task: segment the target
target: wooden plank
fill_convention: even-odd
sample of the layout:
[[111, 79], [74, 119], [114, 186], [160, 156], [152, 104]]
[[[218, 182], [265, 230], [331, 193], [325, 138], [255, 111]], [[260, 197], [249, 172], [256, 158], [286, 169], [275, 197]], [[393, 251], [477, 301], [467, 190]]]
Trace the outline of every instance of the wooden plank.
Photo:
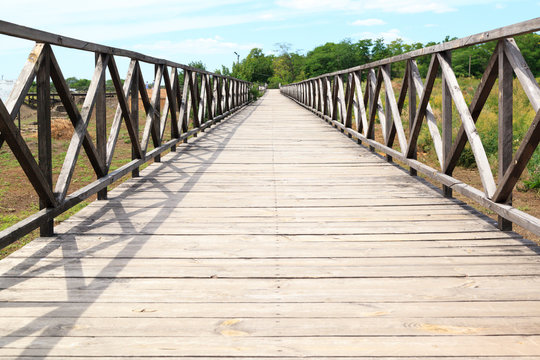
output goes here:
[[188, 338], [222, 336], [259, 337], [314, 337], [323, 336], [346, 337], [403, 336], [430, 336], [439, 337], [451, 335], [495, 336], [506, 335], [538, 335], [538, 326], [540, 318], [523, 319], [522, 317], [510, 317], [502, 319], [462, 318], [425, 318], [420, 320], [413, 318], [379, 318], [375, 315], [371, 318], [305, 318], [301, 321], [297, 318], [290, 319], [278, 317], [272, 318], [246, 318], [240, 317], [208, 318], [187, 318], [177, 319], [138, 317], [101, 319], [97, 318], [84, 318], [76, 320], [68, 317], [44, 318], [35, 320], [23, 317], [15, 317], [6, 319], [0, 331], [0, 336], [8, 336], [22, 327], [22, 331], [17, 332], [19, 336], [32, 336], [37, 332], [43, 332], [40, 336], [66, 336], [73, 337], [82, 336], [102, 338], [117, 336], [118, 328], [131, 329], [131, 337], [144, 337], [152, 333], [152, 337], [176, 335]]
[[[60, 235], [53, 239], [40, 238], [0, 262], [0, 318], [3, 322], [0, 356], [106, 357], [265, 358], [411, 358], [537, 357], [540, 351], [538, 344], [540, 259], [538, 247], [514, 233], [498, 232], [493, 222], [457, 200], [443, 198], [436, 189], [334, 132], [315, 116], [297, 109], [294, 103], [271, 90], [253, 107], [163, 157], [163, 163], [153, 163], [140, 172], [144, 177], [131, 180], [109, 193], [111, 201], [93, 203], [56, 227]], [[287, 127], [298, 135], [286, 137], [272, 129]], [[341, 129], [353, 136], [362, 135], [341, 125]], [[388, 153], [400, 160], [405, 157], [396, 151]], [[123, 168], [126, 172], [145, 159]], [[369, 144], [376, 142], [358, 137]]]
[[[374, 352], [384, 357], [401, 356], [434, 358], [445, 354], [452, 353], [459, 357], [470, 358], [477, 356], [535, 356], [537, 352], [537, 344], [540, 340], [539, 336], [473, 336], [450, 336], [443, 340], [434, 336], [376, 337], [359, 338], [355, 337], [293, 337], [295, 338], [232, 336], [191, 337], [145, 337], [144, 342], [138, 337], [123, 337], [121, 341], [118, 337], [69, 337], [65, 338], [49, 337], [22, 337], [6, 337], [3, 343], [12, 345], [0, 350], [1, 355], [16, 357], [22, 354], [29, 356], [55, 356], [59, 357], [78, 356], [99, 356], [105, 347], [111, 357], [130, 356], [182, 357], [187, 356], [208, 358], [213, 357], [240, 357], [257, 358], [263, 356], [271, 357], [274, 353], [286, 357], [310, 357], [314, 356], [333, 357], [351, 356], [355, 358], [370, 358]], [[125, 346], [118, 347], [119, 340]]]

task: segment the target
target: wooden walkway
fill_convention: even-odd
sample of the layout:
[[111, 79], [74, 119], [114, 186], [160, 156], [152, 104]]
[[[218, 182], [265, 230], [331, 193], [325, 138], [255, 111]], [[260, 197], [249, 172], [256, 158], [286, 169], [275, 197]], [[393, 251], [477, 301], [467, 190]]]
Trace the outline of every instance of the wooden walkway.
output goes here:
[[110, 192], [110, 201], [95, 202], [57, 228], [57, 238], [39, 239], [0, 262], [0, 358], [139, 357], [201, 359], [222, 358], [313, 359], [348, 358], [464, 358], [529, 359], [540, 358], [540, 249], [515, 234], [498, 232], [491, 221], [460, 202], [443, 198], [440, 191], [360, 146], [277, 92], [270, 91], [263, 99], [218, 126], [141, 172], [142, 177], [129, 181]]

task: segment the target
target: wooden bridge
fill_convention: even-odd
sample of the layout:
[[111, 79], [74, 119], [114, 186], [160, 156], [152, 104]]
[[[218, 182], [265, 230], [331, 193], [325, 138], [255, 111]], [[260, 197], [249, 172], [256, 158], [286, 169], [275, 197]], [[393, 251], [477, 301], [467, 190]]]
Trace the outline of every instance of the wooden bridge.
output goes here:
[[[513, 232], [497, 229], [509, 219], [535, 231], [540, 221], [511, 207], [508, 201], [493, 201], [494, 187], [484, 193], [428, 167], [405, 153], [412, 138], [403, 138], [396, 118], [388, 124], [385, 139], [393, 132], [403, 141], [398, 151], [390, 142], [378, 143], [371, 134], [379, 108], [379, 93], [387, 75], [384, 64], [366, 92], [366, 110], [354, 82], [362, 69], [353, 69], [347, 83], [336, 74], [267, 92], [260, 100], [249, 102], [246, 83], [186, 68], [184, 90], [181, 98], [176, 71], [181, 65], [156, 61], [156, 80], [164, 76], [168, 95], [165, 109], [160, 112], [158, 95], [144, 101], [148, 124], [142, 140], [144, 146], [156, 135], [154, 151], [140, 145], [131, 162], [116, 171], [105, 171], [94, 184], [68, 195], [69, 180], [59, 185], [60, 193], [47, 186], [36, 186], [44, 209], [21, 224], [0, 233], [3, 244], [39, 225], [45, 234], [0, 262], [0, 358], [79, 358], [286, 359], [428, 359], [537, 359], [540, 355], [540, 247]], [[0, 101], [0, 132], [33, 179], [46, 174], [41, 165], [30, 162], [10, 121], [35, 68], [21, 75], [26, 79], [5, 107]], [[506, 33], [497, 33], [501, 38], [478, 98], [494, 83], [493, 69], [499, 64], [503, 78], [508, 80], [506, 59], [519, 60]], [[129, 99], [143, 90], [127, 79], [117, 90], [120, 104], [117, 116], [129, 125], [137, 105]], [[99, 191], [101, 198], [56, 227], [52, 237], [51, 219], [81, 199]], [[504, 216], [498, 223], [450, 196], [450, 188], [462, 192]], [[538, 144], [538, 113], [524, 142], [527, 149], [514, 155], [518, 161], [504, 170], [515, 173]], [[107, 163], [107, 156], [92, 148], [86, 129], [80, 125], [74, 137], [78, 151], [96, 152], [96, 164]], [[170, 148], [174, 149], [115, 189], [104, 194], [105, 186]], [[421, 93], [417, 118], [430, 118], [429, 96], [413, 82], [414, 67], [410, 66], [404, 82]], [[379, 150], [420, 172], [424, 171], [447, 186], [443, 191], [372, 150]], [[104, 70], [114, 62], [113, 56], [97, 56], [95, 83], [102, 83]], [[62, 83], [50, 48], [36, 58], [51, 60], [52, 79]], [[86, 100], [80, 115], [71, 106], [75, 124], [90, 114], [94, 101]], [[399, 101], [389, 101], [391, 85], [385, 88], [390, 118], [400, 115]], [[161, 143], [165, 121], [177, 121], [172, 140]], [[526, 72], [519, 75], [534, 99], [540, 89]], [[125, 54], [135, 58], [131, 70], [137, 80], [138, 54]], [[444, 67], [444, 57], [437, 50], [432, 61]], [[89, 89], [89, 97], [100, 98], [99, 85]], [[527, 30], [539, 28], [539, 19], [527, 23]], [[55, 39], [34, 31], [31, 36], [43, 40]], [[466, 118], [464, 132], [472, 142]], [[90, 44], [91, 51], [109, 51]], [[79, 46], [70, 39], [62, 39], [73, 47]], [[451, 73], [446, 70], [445, 79], [451, 84]], [[344, 136], [326, 121], [350, 135]], [[26, 30], [11, 26], [11, 33]], [[61, 96], [69, 106], [68, 92]]]

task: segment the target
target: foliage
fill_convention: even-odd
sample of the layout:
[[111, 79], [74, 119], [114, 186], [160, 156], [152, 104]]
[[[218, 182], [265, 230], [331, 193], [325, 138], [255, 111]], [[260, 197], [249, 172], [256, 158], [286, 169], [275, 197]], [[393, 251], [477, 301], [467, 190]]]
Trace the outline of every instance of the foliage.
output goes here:
[[540, 148], [537, 148], [528, 164], [527, 168], [529, 173], [529, 179], [524, 181], [525, 186], [529, 189], [540, 189]]
[[259, 86], [258, 84], [254, 84], [250, 87], [249, 91], [250, 97], [254, 102], [256, 100], [263, 95], [261, 91], [259, 91]]
[[79, 79], [75, 77], [70, 77], [66, 79], [66, 82], [69, 88], [81, 92], [85, 92], [88, 90], [91, 81], [87, 79]]
[[265, 56], [262, 50], [263, 49], [255, 48], [250, 51], [247, 57], [240, 62], [233, 65], [232, 76], [235, 77], [252, 82], [266, 83], [273, 74], [272, 61], [273, 63], [273, 56]]

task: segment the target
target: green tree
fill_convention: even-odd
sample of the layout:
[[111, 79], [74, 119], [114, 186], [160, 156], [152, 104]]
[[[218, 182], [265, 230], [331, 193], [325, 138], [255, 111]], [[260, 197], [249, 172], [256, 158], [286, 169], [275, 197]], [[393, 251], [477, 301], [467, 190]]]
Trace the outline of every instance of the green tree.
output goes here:
[[253, 48], [246, 58], [239, 63], [233, 64], [232, 76], [251, 82], [267, 83], [269, 78], [273, 77], [273, 70], [272, 66], [273, 56], [266, 56], [260, 48]]

